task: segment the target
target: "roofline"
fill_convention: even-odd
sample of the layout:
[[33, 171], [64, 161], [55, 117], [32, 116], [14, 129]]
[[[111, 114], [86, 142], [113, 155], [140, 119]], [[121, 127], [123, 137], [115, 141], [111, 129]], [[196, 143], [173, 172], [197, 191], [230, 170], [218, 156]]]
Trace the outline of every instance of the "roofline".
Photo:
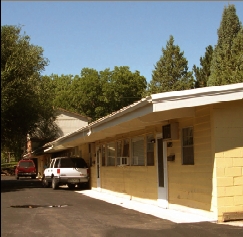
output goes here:
[[70, 138], [80, 133], [83, 137], [88, 136], [91, 134], [93, 128], [100, 126], [119, 117], [120, 117], [149, 104], [153, 107], [153, 112], [164, 111], [179, 108], [194, 106], [199, 106], [211, 104], [219, 103], [223, 101], [229, 101], [243, 99], [243, 83], [238, 83], [229, 85], [206, 87], [180, 91], [175, 91], [153, 94], [134, 103], [108, 115], [88, 124], [87, 126], [79, 128], [79, 129], [44, 145], [43, 147], [47, 147], [53, 145], [58, 144], [65, 139]]
[[91, 118], [87, 116], [74, 112], [63, 109], [64, 108], [56, 107], [58, 108], [54, 108], [54, 110], [57, 110], [69, 113], [75, 115], [79, 116], [80, 117], [85, 118], [90, 121], [91, 121]]

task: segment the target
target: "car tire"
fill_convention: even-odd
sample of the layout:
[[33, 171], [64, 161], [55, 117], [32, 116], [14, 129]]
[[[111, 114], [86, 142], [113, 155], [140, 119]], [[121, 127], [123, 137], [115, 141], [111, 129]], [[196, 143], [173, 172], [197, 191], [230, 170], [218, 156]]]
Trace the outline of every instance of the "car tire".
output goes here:
[[16, 179], [19, 180], [19, 176], [17, 175], [16, 174]]
[[57, 179], [53, 177], [52, 180], [52, 189], [54, 189], [54, 190], [58, 188], [58, 183]]
[[67, 184], [69, 189], [74, 189], [75, 188], [75, 184], [67, 183], [69, 184]]
[[49, 188], [50, 187], [50, 183], [46, 180], [45, 175], [42, 179], [42, 186], [45, 188]]
[[31, 179], [36, 179], [36, 176], [31, 176]]

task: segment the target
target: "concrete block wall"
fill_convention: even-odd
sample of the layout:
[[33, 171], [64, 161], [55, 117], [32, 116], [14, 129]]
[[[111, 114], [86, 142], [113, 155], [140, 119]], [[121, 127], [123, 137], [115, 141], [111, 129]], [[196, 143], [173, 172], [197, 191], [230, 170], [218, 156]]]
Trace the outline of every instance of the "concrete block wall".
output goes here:
[[101, 167], [101, 188], [109, 190], [115, 192], [122, 193], [128, 195], [132, 198], [134, 197], [139, 198], [143, 198], [148, 199], [157, 200], [157, 175], [156, 177], [157, 172], [155, 166], [127, 166], [121, 167], [117, 166], [111, 167], [107, 167], [103, 166], [105, 167]]
[[[168, 198], [169, 204], [174, 204], [186, 207], [200, 209], [207, 211], [211, 211], [212, 191], [213, 188], [212, 183], [213, 161], [211, 153], [211, 143], [210, 120], [210, 110], [209, 106], [205, 106], [201, 107], [195, 108], [195, 117], [179, 119], [179, 140], [173, 141], [172, 147], [167, 148], [167, 153], [175, 153], [175, 161], [172, 162], [168, 161]], [[187, 127], [191, 126], [193, 127], [194, 137], [194, 165], [182, 165], [181, 129]]]
[[213, 106], [214, 120], [213, 119], [214, 129], [215, 155], [215, 168], [216, 176], [215, 185], [217, 188], [217, 198], [218, 220], [223, 221], [223, 213], [228, 212], [243, 212], [243, 100], [240, 101], [230, 102]]

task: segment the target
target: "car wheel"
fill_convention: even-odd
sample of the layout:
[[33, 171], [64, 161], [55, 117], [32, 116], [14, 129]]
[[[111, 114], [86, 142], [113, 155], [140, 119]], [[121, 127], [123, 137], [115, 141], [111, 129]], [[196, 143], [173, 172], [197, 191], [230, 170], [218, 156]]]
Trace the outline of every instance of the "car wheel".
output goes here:
[[52, 189], [57, 189], [58, 185], [57, 179], [53, 177], [52, 180]]
[[31, 176], [32, 179], [36, 179], [36, 176]]
[[69, 189], [74, 189], [75, 188], [75, 184], [67, 183], [69, 184], [67, 184]]
[[44, 188], [46, 188], [50, 187], [50, 183], [46, 180], [45, 175], [42, 179], [42, 184]]
[[19, 180], [19, 176], [17, 175], [16, 174], [16, 179]]

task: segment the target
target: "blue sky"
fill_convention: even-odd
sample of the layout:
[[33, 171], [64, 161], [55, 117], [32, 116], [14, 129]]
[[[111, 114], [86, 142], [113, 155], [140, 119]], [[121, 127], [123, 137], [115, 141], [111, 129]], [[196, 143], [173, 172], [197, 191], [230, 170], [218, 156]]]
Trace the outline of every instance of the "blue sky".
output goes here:
[[174, 44], [179, 46], [188, 62], [189, 70], [195, 65], [200, 66], [200, 57], [204, 55], [207, 45], [217, 45], [217, 30], [220, 24], [224, 7], [230, 3], [235, 5], [237, 14], [241, 22], [243, 22], [243, 2], [237, 1], [230, 2], [226, 1], [147, 1], [28, 1], [1, 1], [1, 25], [22, 25], [22, 32], [30, 36], [32, 44], [40, 46], [44, 49], [44, 57], [48, 58], [50, 62], [42, 74], [47, 75], [55, 74], [74, 75], [80, 75], [82, 68], [86, 67], [102, 71], [109, 67], [112, 71], [115, 66], [129, 66], [132, 72], [138, 70], [149, 82], [156, 63], [162, 55], [162, 47], [165, 48], [171, 34], [174, 38]]

